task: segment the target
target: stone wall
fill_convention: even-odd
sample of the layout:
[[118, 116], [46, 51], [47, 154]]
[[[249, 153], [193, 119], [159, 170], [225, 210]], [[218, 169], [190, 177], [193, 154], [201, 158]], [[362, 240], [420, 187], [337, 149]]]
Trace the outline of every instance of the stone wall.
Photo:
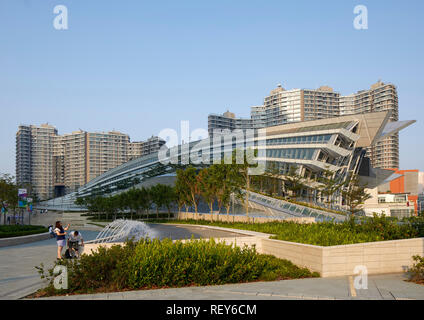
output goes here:
[[359, 266], [365, 266], [369, 274], [399, 273], [404, 272], [413, 265], [412, 255], [424, 255], [424, 238], [411, 239], [376, 242], [326, 247], [309, 245], [284, 241], [268, 239], [262, 239], [261, 249], [261, 253], [271, 254], [279, 258], [290, 260], [296, 265], [306, 267], [313, 271], [319, 272], [322, 277], [329, 277], [351, 275], [355, 274], [355, 268]]

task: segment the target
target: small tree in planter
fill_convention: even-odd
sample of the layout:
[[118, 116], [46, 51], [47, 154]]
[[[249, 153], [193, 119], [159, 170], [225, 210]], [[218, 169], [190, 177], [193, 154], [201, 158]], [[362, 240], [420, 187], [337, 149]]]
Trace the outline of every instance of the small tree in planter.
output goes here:
[[353, 219], [354, 215], [361, 210], [360, 206], [367, 200], [372, 196], [365, 191], [365, 187], [360, 185], [358, 175], [351, 173], [346, 180], [343, 186], [342, 193], [350, 212], [350, 218]]

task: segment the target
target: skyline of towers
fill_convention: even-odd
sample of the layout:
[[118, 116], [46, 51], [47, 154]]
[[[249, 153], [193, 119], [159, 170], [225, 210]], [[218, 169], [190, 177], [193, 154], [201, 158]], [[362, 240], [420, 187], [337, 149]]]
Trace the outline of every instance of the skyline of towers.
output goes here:
[[129, 135], [117, 131], [103, 132], [97, 132], [75, 131], [69, 134], [58, 135], [58, 131], [54, 126], [47, 124], [39, 125], [20, 125], [16, 134], [16, 182], [21, 185], [30, 185], [34, 193], [41, 199], [47, 199], [74, 191], [99, 175], [130, 160], [158, 150], [166, 142], [156, 137], [152, 137], [145, 141], [130, 142]]

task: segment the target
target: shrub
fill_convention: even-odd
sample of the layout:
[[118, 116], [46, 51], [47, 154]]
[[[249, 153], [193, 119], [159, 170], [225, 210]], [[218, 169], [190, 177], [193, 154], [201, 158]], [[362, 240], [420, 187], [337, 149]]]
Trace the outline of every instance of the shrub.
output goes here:
[[416, 255], [417, 256], [413, 256], [413, 260], [416, 262], [413, 266], [413, 267], [409, 269], [409, 271], [411, 274], [411, 281], [421, 284], [424, 284], [424, 257], [423, 257]]
[[371, 218], [365, 218], [355, 221], [349, 220], [342, 223], [328, 222], [324, 222], [309, 224], [301, 224], [294, 222], [274, 222], [253, 224], [243, 223], [239, 223], [213, 222], [201, 220], [178, 220], [177, 223], [186, 224], [211, 225], [230, 228], [248, 230], [266, 233], [273, 234], [272, 239], [322, 246], [331, 246], [370, 242], [402, 239], [406, 239], [424, 236], [424, 219], [420, 218], [411, 218], [400, 221], [398, 219], [375, 216]]
[[49, 230], [48, 229], [42, 226], [24, 225], [1, 225], [0, 228], [0, 238], [5, 238], [22, 236], [35, 234], [47, 232]]
[[[258, 254], [254, 248], [230, 246], [210, 240], [194, 240], [186, 242], [178, 241], [174, 243], [169, 239], [161, 240], [142, 239], [138, 243], [127, 242], [125, 246], [116, 245], [109, 248], [102, 247], [91, 255], [83, 255], [77, 260], [63, 260], [55, 263], [67, 266], [69, 288], [65, 293], [83, 293], [113, 291], [119, 290], [190, 286], [199, 285], [213, 285], [246, 282], [261, 280], [267, 281], [281, 279], [287, 279], [311, 277], [318, 277], [318, 273], [311, 273], [307, 268], [300, 268], [288, 261], [265, 255]], [[43, 265], [38, 268], [41, 275], [49, 280], [49, 285], [37, 295], [51, 295], [60, 293], [53, 288], [53, 268], [49, 270], [47, 276]]]

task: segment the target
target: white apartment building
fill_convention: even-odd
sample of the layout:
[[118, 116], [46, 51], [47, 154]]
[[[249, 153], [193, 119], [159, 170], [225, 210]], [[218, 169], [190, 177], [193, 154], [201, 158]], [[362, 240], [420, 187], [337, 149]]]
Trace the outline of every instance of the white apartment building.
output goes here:
[[34, 192], [40, 200], [43, 200], [73, 192], [96, 177], [132, 159], [157, 151], [166, 142], [156, 137], [152, 137], [146, 141], [131, 143], [128, 135], [117, 131], [105, 132], [96, 132], [76, 131], [69, 134], [59, 135], [56, 128], [47, 124], [39, 126], [20, 126], [16, 135], [16, 175], [18, 184], [32, 186]]

